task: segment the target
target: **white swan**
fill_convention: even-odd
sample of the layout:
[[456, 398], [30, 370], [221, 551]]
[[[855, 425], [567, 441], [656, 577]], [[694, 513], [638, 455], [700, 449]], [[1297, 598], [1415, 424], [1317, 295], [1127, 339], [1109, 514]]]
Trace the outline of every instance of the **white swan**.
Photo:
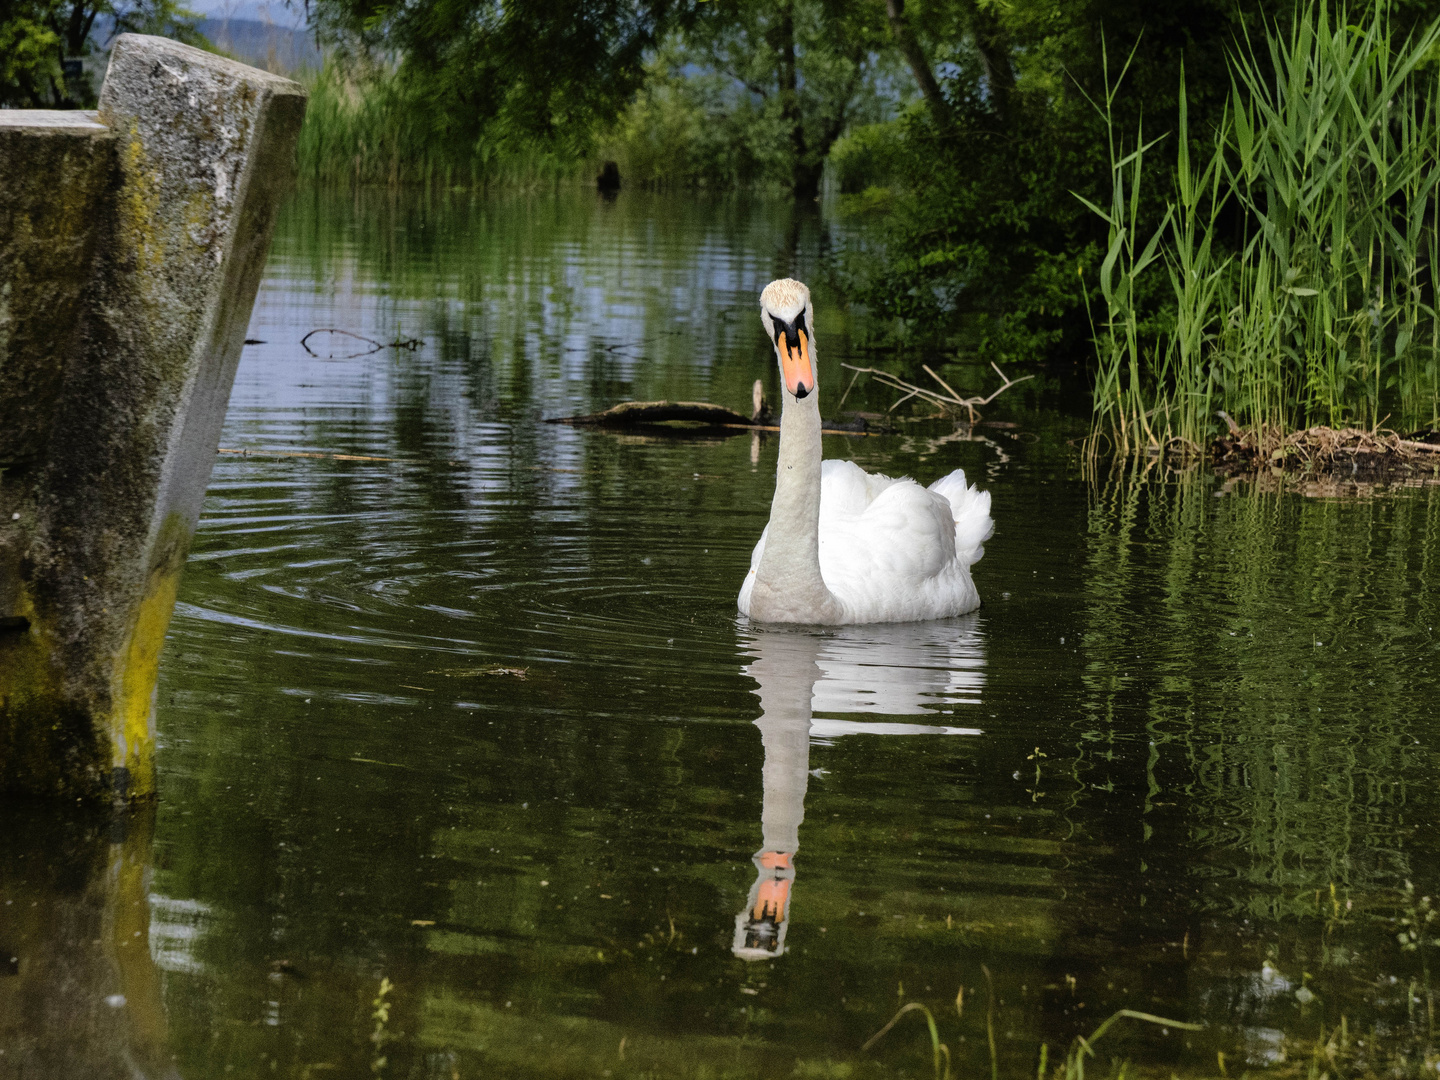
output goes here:
[[983, 556], [983, 542], [993, 534], [989, 494], [968, 486], [963, 470], [956, 470], [925, 488], [909, 479], [868, 474], [849, 461], [821, 461], [821, 422], [817, 389], [813, 313], [808, 287], [796, 280], [773, 280], [761, 294], [761, 320], [775, 347], [784, 383], [776, 486], [769, 523], [754, 550], [751, 566], [737, 600], [741, 613], [758, 621], [819, 624], [847, 624], [938, 619], [965, 613], [980, 605], [969, 567]]

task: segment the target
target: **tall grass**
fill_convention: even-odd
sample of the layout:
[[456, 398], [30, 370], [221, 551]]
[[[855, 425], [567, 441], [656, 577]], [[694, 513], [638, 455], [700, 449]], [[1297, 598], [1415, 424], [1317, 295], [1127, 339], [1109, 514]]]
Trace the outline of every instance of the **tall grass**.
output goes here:
[[649, 84], [607, 129], [572, 133], [568, 146], [541, 145], [529, 140], [458, 132], [445, 126], [444, 116], [391, 70], [350, 68], [332, 60], [309, 82], [310, 100], [299, 144], [300, 175], [309, 181], [350, 185], [536, 188], [560, 183], [593, 181], [604, 160], [616, 160], [625, 184], [648, 188], [783, 188], [788, 179], [788, 160], [780, 149], [785, 144], [775, 116], [761, 114], [747, 102], [729, 103], [718, 76], [675, 76], [657, 62]]
[[386, 71], [354, 72], [332, 60], [309, 82], [310, 100], [297, 147], [300, 178], [319, 183], [481, 187], [490, 186], [537, 187], [595, 176], [599, 162], [587, 156], [483, 137], [473, 138], [436, 127], [434, 111], [402, 81]]
[[[1108, 223], [1108, 244], [1099, 279], [1104, 311], [1096, 321], [1095, 429], [1123, 451], [1201, 445], [1215, 429], [1218, 409], [1259, 432], [1293, 430], [1315, 424], [1377, 426], [1391, 419], [1408, 424], [1437, 420], [1437, 351], [1440, 347], [1434, 274], [1440, 260], [1437, 214], [1440, 210], [1440, 95], [1420, 67], [1440, 41], [1440, 23], [1402, 42], [1393, 42], [1387, 18], [1378, 7], [1363, 26], [1316, 3], [1299, 12], [1288, 34], [1270, 28], [1259, 48], [1247, 40], [1232, 55], [1231, 99], [1208, 153], [1192, 161], [1182, 78], [1173, 190], [1159, 225], [1143, 236], [1140, 191], [1157, 141], [1117, 136], [1110, 112], [1124, 70], [1099, 104], [1110, 133], [1111, 205], [1086, 204]], [[1157, 311], [1147, 311], [1141, 299], [1163, 267], [1169, 294]]]

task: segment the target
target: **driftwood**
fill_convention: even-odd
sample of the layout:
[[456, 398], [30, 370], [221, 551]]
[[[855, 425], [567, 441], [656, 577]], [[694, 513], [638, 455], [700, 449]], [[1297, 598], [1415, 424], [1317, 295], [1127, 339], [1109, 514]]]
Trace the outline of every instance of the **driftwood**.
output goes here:
[[[779, 425], [762, 421], [774, 419], [765, 413], [760, 420], [748, 419], [728, 409], [708, 403], [659, 401], [655, 402], [624, 402], [598, 413], [576, 416], [545, 419], [546, 423], [614, 430], [639, 429], [682, 436], [688, 434], [702, 435], [709, 432], [780, 432]], [[849, 426], [830, 424], [822, 428], [822, 434], [840, 434], [856, 436], [879, 435], [886, 431], [869, 431], [866, 420], [860, 419]], [[698, 422], [696, 427], [667, 427], [673, 421]]]
[[[621, 429], [636, 428], [659, 428], [672, 434], [720, 429], [731, 431], [778, 432], [777, 419], [764, 397], [762, 380], [755, 380], [752, 392], [752, 416], [748, 418], [724, 407], [702, 402], [623, 402], [601, 412], [579, 416], [551, 418], [544, 422], [578, 426]], [[861, 417], [847, 423], [833, 422], [822, 428], [822, 434], [868, 435], [885, 433], [870, 430], [867, 420]], [[673, 422], [690, 422], [701, 426], [693, 428], [660, 427]]]
[[750, 419], [730, 409], [704, 402], [673, 402], [663, 401], [641, 402], [623, 402], [601, 412], [586, 415], [548, 419], [546, 423], [560, 423], [576, 426], [615, 427], [630, 427], [679, 421], [697, 422], [714, 426], [758, 426]]

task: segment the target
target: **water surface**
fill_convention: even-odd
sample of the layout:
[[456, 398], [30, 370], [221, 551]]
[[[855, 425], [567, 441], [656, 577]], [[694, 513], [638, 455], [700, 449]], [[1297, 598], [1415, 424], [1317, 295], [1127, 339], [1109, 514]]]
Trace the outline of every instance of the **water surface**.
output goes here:
[[[1085, 405], [1050, 378], [1010, 392], [973, 431], [946, 421], [903, 422], [891, 437], [827, 436], [825, 454], [928, 481], [957, 466], [992, 492], [998, 531], [975, 575], [985, 606], [963, 620], [823, 632], [754, 628], [733, 607], [772, 493], [776, 445], [771, 437], [686, 440], [582, 431], [541, 422], [634, 398], [707, 400], [747, 409], [753, 380], [779, 385], [755, 306], [765, 281], [791, 272], [815, 284], [823, 409], [835, 411], [866, 328], [826, 289], [822, 260], [843, 226], [763, 200], [644, 196], [339, 196], [307, 191], [284, 214], [260, 295], [161, 673], [158, 806], [123, 823], [21, 811], [0, 855], [12, 980], [0, 979], [0, 1076], [78, 1075], [61, 1058], [139, 1061], [148, 1074], [186, 1077], [919, 1076], [933, 1073], [924, 1019], [911, 1014], [867, 1052], [861, 1046], [909, 1001], [930, 1006], [960, 1076], [990, 1075], [989, 1025], [1001, 1076], [1029, 1076], [1120, 1007], [1204, 1026], [1197, 1032], [1127, 1021], [1096, 1048], [1163, 1076], [1294, 1065], [1343, 1021], [1352, 1052], [1420, 1074], [1436, 1056], [1428, 975], [1440, 945], [1401, 948], [1402, 919], [1440, 888], [1437, 638], [1440, 505], [1432, 488], [1374, 489], [1337, 499], [1210, 476], [1083, 476], [1075, 446]], [[74, 1027], [65, 1048], [35, 1040], [43, 1009]], [[315, 327], [422, 345], [377, 350], [331, 334], [299, 340]], [[845, 405], [883, 411], [894, 395], [861, 383]], [[948, 375], [988, 393], [994, 374], [957, 366]]]

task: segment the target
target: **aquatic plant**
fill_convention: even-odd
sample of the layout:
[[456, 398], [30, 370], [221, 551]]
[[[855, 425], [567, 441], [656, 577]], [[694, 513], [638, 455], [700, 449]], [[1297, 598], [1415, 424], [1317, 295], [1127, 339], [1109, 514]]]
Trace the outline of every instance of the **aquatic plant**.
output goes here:
[[[1110, 1016], [1088, 1038], [1076, 1035], [1063, 1061], [1054, 1071], [1054, 1080], [1085, 1080], [1086, 1058], [1095, 1058], [1094, 1044], [1120, 1019], [1136, 1019], [1162, 1027], [1193, 1031], [1203, 1030], [1201, 1024], [1175, 1021], [1144, 1012], [1122, 1008]], [[948, 1045], [940, 1040], [938, 1025], [934, 1013], [923, 1003], [911, 1002], [901, 1007], [890, 1021], [864, 1044], [862, 1052], [868, 1051], [908, 1013], [917, 1012], [924, 1016], [930, 1039], [935, 1080], [951, 1080], [951, 1055]], [[990, 1062], [991, 1080], [999, 1080], [999, 1063], [994, 1032], [994, 993], [988, 969], [983, 968], [990, 991], [986, 1020]], [[1049, 1061], [1048, 1044], [1041, 1044], [1035, 1080], [1046, 1080]], [[963, 986], [955, 1001], [957, 1016], [963, 1019]]]
[[[1083, 200], [1109, 227], [1099, 277], [1104, 310], [1092, 314], [1096, 355], [1094, 429], [1121, 452], [1199, 447], [1215, 429], [1220, 408], [1250, 429], [1288, 431], [1314, 424], [1378, 426], [1397, 410], [1403, 423], [1435, 422], [1440, 404], [1436, 367], [1440, 346], [1433, 273], [1440, 260], [1440, 125], [1436, 83], [1419, 76], [1422, 63], [1440, 41], [1440, 22], [1394, 44], [1387, 15], [1378, 7], [1363, 26], [1312, 2], [1284, 35], [1271, 26], [1259, 44], [1247, 40], [1232, 54], [1230, 99], [1208, 154], [1193, 160], [1182, 73], [1173, 195], [1160, 222], [1144, 236], [1139, 210], [1148, 157], [1159, 140], [1117, 136], [1112, 107], [1126, 68], [1111, 82], [1106, 57], [1106, 95], [1097, 103], [1109, 135], [1111, 198], [1108, 208]], [[1149, 311], [1141, 299], [1162, 267], [1169, 279], [1169, 300]]]
[[370, 1067], [372, 1073], [378, 1077], [385, 1069], [389, 1061], [382, 1048], [394, 1038], [387, 1030], [390, 1005], [386, 998], [394, 986], [387, 977], [382, 977], [376, 996], [373, 1000], [371, 1018], [375, 1024], [369, 1038], [374, 1047], [374, 1051]]

